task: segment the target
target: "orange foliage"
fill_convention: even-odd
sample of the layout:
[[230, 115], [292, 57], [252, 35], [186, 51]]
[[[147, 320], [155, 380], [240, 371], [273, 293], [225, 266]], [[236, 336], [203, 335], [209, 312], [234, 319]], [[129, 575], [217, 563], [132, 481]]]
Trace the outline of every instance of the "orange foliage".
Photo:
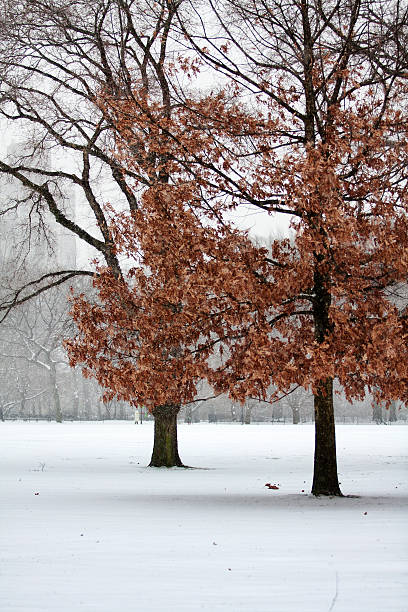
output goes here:
[[[408, 199], [406, 186], [408, 167], [408, 122], [401, 110], [407, 86], [400, 83], [386, 113], [374, 95], [351, 95], [342, 109], [338, 104], [327, 108], [323, 133], [312, 143], [289, 140], [287, 134], [302, 130], [301, 120], [287, 115], [271, 101], [260, 103], [256, 112], [230, 102], [225, 92], [187, 103], [170, 118], [137, 87], [131, 100], [101, 99], [101, 106], [116, 127], [117, 145], [113, 155], [137, 176], [133, 190], [139, 194], [139, 210], [118, 214], [111, 208], [111, 228], [118, 254], [128, 259], [128, 271], [124, 278], [115, 278], [108, 269], [99, 267], [94, 283], [99, 295], [95, 303], [84, 296], [74, 297], [72, 313], [78, 328], [78, 336], [67, 343], [72, 363], [81, 363], [108, 390], [106, 394], [149, 406], [192, 401], [197, 380], [206, 377], [217, 390], [227, 391], [235, 400], [253, 396], [266, 399], [272, 384], [282, 392], [295, 383], [314, 390], [321, 380], [337, 376], [349, 399], [363, 397], [366, 386], [385, 399], [408, 399], [407, 372], [407, 316], [391, 296], [392, 290], [406, 282], [408, 267]], [[270, 251], [251, 242], [246, 233], [233, 228], [226, 215], [244, 201], [270, 212], [291, 215], [293, 238], [273, 241]], [[295, 106], [297, 100], [284, 90], [280, 93]]]

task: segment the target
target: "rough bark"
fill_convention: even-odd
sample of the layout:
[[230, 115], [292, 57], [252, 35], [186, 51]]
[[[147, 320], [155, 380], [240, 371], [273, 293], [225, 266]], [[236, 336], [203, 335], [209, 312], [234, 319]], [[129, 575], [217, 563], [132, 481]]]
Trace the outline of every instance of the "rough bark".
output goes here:
[[314, 397], [315, 431], [314, 479], [313, 477], [312, 495], [323, 495], [342, 496], [338, 481], [336, 451], [334, 410], [333, 395], [333, 379], [328, 378], [320, 383]]
[[149, 465], [152, 467], [184, 467], [178, 452], [177, 429], [177, 415], [180, 409], [179, 405], [168, 404], [156, 407], [152, 412], [155, 420], [154, 427], [154, 445], [151, 460]]
[[[328, 377], [319, 381], [314, 394], [315, 440], [314, 471], [312, 490], [313, 495], [319, 495], [342, 496], [338, 481], [336, 448], [333, 391], [333, 378]], [[315, 338], [318, 343], [323, 343], [331, 328], [329, 316], [329, 309], [331, 301], [331, 296], [327, 287], [330, 285], [327, 273], [322, 272], [324, 261], [322, 255], [315, 257], [319, 265], [316, 265], [314, 277], [315, 285], [314, 314], [315, 330]]]

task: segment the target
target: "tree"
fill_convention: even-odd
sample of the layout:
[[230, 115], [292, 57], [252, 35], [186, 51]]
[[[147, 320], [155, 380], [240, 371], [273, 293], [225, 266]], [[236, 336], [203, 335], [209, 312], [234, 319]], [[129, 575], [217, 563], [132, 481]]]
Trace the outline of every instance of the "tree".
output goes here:
[[397, 420], [397, 403], [395, 400], [391, 402], [389, 409], [389, 416], [388, 421], [391, 422], [396, 422]]
[[[190, 321], [201, 322], [198, 306], [188, 293], [193, 278], [210, 304], [212, 329], [201, 327], [202, 337], [225, 348], [226, 357], [221, 367], [209, 369], [208, 378], [219, 392], [227, 390], [232, 398], [243, 402], [248, 395], [266, 399], [271, 382], [285, 393], [295, 384], [313, 389], [316, 427], [314, 478], [312, 490], [314, 494], [341, 495], [337, 475], [332, 382], [337, 376], [348, 398], [363, 398], [367, 386], [387, 400], [406, 392], [405, 350], [406, 315], [389, 300], [389, 291], [407, 279], [407, 217], [406, 74], [407, 64], [403, 44], [406, 37], [407, 17], [399, 3], [396, 12], [381, 11], [381, 5], [361, 2], [314, 3], [294, 2], [284, 13], [280, 3], [234, 2], [209, 3], [225, 39], [221, 45], [218, 31], [214, 42], [205, 31], [200, 33], [210, 45], [203, 48], [185, 27], [184, 32], [197, 54], [235, 83], [223, 92], [187, 102], [170, 123], [151, 113], [145, 116], [152, 130], [168, 136], [159, 146], [165, 147], [166, 163], [179, 164], [196, 181], [196, 197], [180, 198], [197, 216], [207, 216], [220, 232], [213, 240], [212, 250], [203, 244], [203, 231], [196, 228], [188, 237], [207, 257], [190, 275], [180, 299], [183, 314], [189, 312]], [[295, 239], [275, 240], [270, 251], [250, 245], [229, 227], [226, 214], [244, 202], [272, 214], [288, 215]], [[131, 151], [137, 142], [134, 131], [142, 104], [130, 101], [110, 104], [125, 157], [132, 169]], [[167, 206], [173, 230], [184, 218], [177, 204]], [[234, 238], [234, 248], [219, 248], [228, 233]], [[159, 215], [161, 199], [152, 197], [151, 205]], [[166, 250], [166, 269], [177, 264]], [[176, 250], [178, 276], [180, 280], [180, 250]], [[244, 103], [250, 91], [252, 104]]]
[[[406, 118], [403, 112], [407, 88], [399, 57], [382, 72], [354, 32], [363, 17], [358, 4], [338, 5], [334, 13], [343, 26], [335, 33], [321, 8], [302, 2], [293, 6], [291, 33], [298, 43], [300, 67], [292, 74], [286, 65], [272, 63], [263, 70], [250, 107], [239, 99], [247, 92], [239, 85], [201, 99], [190, 99], [170, 117], [137, 86], [127, 101], [106, 96], [102, 104], [118, 134], [118, 149], [121, 162], [135, 172], [144, 163], [147, 174], [152, 161], [146, 154], [135, 158], [135, 151], [140, 152], [140, 134], [150, 135], [147, 149], [169, 180], [152, 183], [142, 196], [143, 204], [136, 213], [113, 223], [116, 243], [128, 257], [139, 257], [139, 268], [131, 269], [135, 293], [120, 296], [120, 321], [128, 303], [145, 317], [149, 303], [149, 324], [138, 317], [137, 334], [144, 328], [161, 332], [159, 347], [147, 339], [152, 367], [155, 359], [178, 365], [180, 373], [189, 368], [189, 376], [205, 375], [218, 392], [227, 391], [234, 400], [244, 401], [248, 397], [267, 399], [272, 382], [280, 392], [288, 392], [295, 384], [313, 390], [316, 430], [313, 494], [341, 495], [337, 474], [332, 382], [336, 376], [349, 399], [363, 397], [367, 385], [387, 400], [405, 392], [406, 315], [389, 300], [388, 289], [406, 280], [407, 274]], [[270, 251], [251, 243], [244, 233], [234, 230], [225, 215], [244, 200], [268, 212], [289, 215], [295, 238], [274, 241]], [[274, 32], [271, 44], [282, 53], [278, 31], [284, 25], [270, 12], [264, 17]], [[111, 294], [120, 295], [119, 287], [106, 289], [100, 300], [112, 311]], [[221, 365], [208, 365], [215, 345], [224, 356]], [[95, 350], [105, 354], [113, 335], [107, 327], [104, 340]], [[240, 72], [234, 79], [247, 86], [250, 77]], [[146, 302], [137, 302], [147, 283], [150, 289]], [[196, 48], [207, 59], [221, 69], [218, 59]], [[86, 319], [90, 307], [83, 305], [77, 320]], [[118, 383], [104, 375], [108, 385], [117, 393]], [[167, 389], [173, 375], [168, 371], [163, 378]], [[356, 67], [356, 55], [368, 61]], [[140, 369], [141, 353], [135, 359]], [[106, 367], [111, 371], [109, 352]], [[101, 321], [107, 314], [102, 306]], [[168, 294], [177, 298], [168, 303]], [[231, 100], [231, 88], [237, 101]]]
[[[166, 60], [170, 26], [179, 2], [164, 0], [154, 3], [123, 0], [64, 2], [25, 0], [17, 6], [4, 0], [1, 5], [0, 36], [1, 115], [4, 121], [28, 136], [13, 155], [0, 161], [0, 173], [17, 184], [20, 188], [13, 200], [4, 203], [3, 214], [16, 209], [27, 219], [27, 241], [32, 232], [31, 219], [39, 219], [40, 227], [47, 237], [51, 219], [79, 238], [92, 254], [98, 253], [115, 277], [120, 278], [123, 272], [115, 251], [104, 203], [113, 197], [119, 208], [137, 211], [137, 196], [128, 185], [139, 177], [120, 164], [120, 160], [110, 154], [114, 139], [107, 116], [95, 102], [101, 90], [119, 99], [131, 95], [130, 84], [134, 78], [141, 82], [145, 91], [162, 101], [169, 116], [174, 94], [163, 66]], [[78, 275], [93, 275], [95, 271], [58, 268], [10, 290], [0, 304], [4, 317], [16, 306], [51, 287], [70, 280]], [[73, 209], [71, 196], [73, 189], [79, 196], [80, 215]], [[161, 411], [156, 406], [155, 413], [158, 419]], [[166, 182], [166, 177], [160, 174], [160, 180]]]
[[[81, 295], [73, 296], [73, 307], [71, 312], [79, 332], [66, 343], [72, 365], [84, 364], [84, 375], [95, 377], [106, 390], [105, 399], [115, 398], [130, 402], [134, 406], [147, 406], [155, 417], [155, 442], [150, 466], [182, 466], [178, 453], [176, 421], [181, 405], [195, 400], [199, 381], [208, 377], [212, 368], [209, 361], [218, 342], [210, 339], [220, 316], [211, 299], [212, 280], [219, 275], [219, 265], [210, 261], [218, 252], [225, 257], [234, 257], [237, 264], [241, 242], [250, 252], [251, 242], [227, 227], [224, 235], [204, 223], [206, 219], [195, 215], [192, 206], [200, 196], [200, 184], [177, 176], [173, 167], [172, 182], [164, 183], [158, 178], [141, 196], [137, 211], [112, 215], [110, 227], [117, 253], [128, 260], [128, 270], [117, 279], [107, 267], [99, 267], [93, 284], [99, 294], [96, 301]], [[148, 152], [154, 151], [154, 142], [165, 158], [163, 136], [152, 129]], [[146, 128], [146, 118], [138, 106], [137, 116], [131, 118], [134, 132], [138, 126]], [[151, 177], [152, 155], [144, 159]], [[142, 162], [131, 156], [130, 163], [137, 164], [141, 172]], [[231, 331], [237, 315], [231, 310]], [[148, 106], [149, 114], [154, 111]]]
[[304, 408], [308, 404], [310, 399], [307, 395], [302, 388], [299, 388], [290, 393], [289, 393], [285, 399], [285, 403], [289, 408], [292, 414], [292, 424], [299, 424], [301, 421]]
[[[130, 29], [124, 49], [132, 38], [142, 53], [137, 76], [121, 69], [110, 72], [121, 79], [106, 79], [107, 69], [101, 59], [101, 83], [92, 101], [98, 105], [97, 118], [116, 138], [95, 149], [104, 128], [98, 128], [79, 150], [96, 159], [119, 171], [128, 212], [120, 216], [99, 204], [98, 213], [104, 242], [98, 245], [109, 269], [99, 268], [99, 304], [78, 300], [73, 313], [92, 327], [92, 308], [98, 315], [95, 344], [88, 358], [84, 352], [89, 334], [84, 326], [74, 359], [83, 360], [114, 394], [123, 394], [125, 383], [115, 351], [124, 357], [129, 380], [135, 380], [135, 365], [148, 364], [157, 383], [156, 401], [164, 389], [177, 403], [193, 396], [196, 377], [207, 377], [217, 391], [227, 391], [234, 400], [244, 401], [248, 397], [268, 398], [272, 384], [285, 393], [295, 384], [314, 390], [316, 435], [313, 493], [339, 495], [336, 461], [332, 381], [337, 376], [348, 397], [361, 397], [366, 387], [379, 383], [378, 399], [405, 396], [406, 313], [393, 306], [386, 292], [406, 279], [407, 196], [405, 192], [407, 160], [406, 131], [406, 12], [399, 2], [387, 4], [357, 0], [291, 3], [230, 0], [204, 3], [213, 14], [196, 33], [193, 14], [187, 29], [184, 10], [190, 3], [159, 2], [147, 44]], [[230, 80], [226, 89], [212, 95], [181, 100], [171, 93], [164, 71], [168, 33], [177, 10], [186, 42], [197, 56], [183, 65], [194, 75], [198, 56]], [[267, 213], [289, 217], [295, 240], [275, 240], [270, 251], [254, 245], [230, 224], [228, 215], [243, 202]], [[118, 254], [135, 258], [129, 273], [115, 270]], [[20, 180], [31, 170], [0, 166]], [[146, 377], [139, 377], [132, 393], [146, 392]], [[222, 356], [221, 365], [209, 365], [215, 346]], [[30, 185], [50, 206], [50, 196]], [[90, 45], [98, 58], [104, 45]], [[114, 321], [126, 324], [122, 337]], [[127, 342], [131, 342], [132, 353], [123, 352]], [[101, 41], [94, 29], [91, 40]], [[77, 118], [70, 125], [76, 130]]]
[[372, 420], [377, 424], [384, 424], [385, 422], [383, 417], [382, 404], [379, 402], [374, 401], [373, 403], [372, 410]]
[[[234, 94], [250, 95], [253, 108], [243, 120], [243, 106], [228, 104], [226, 95], [216, 108], [197, 106], [197, 113], [214, 136], [213, 143], [220, 151], [218, 164], [195, 151], [195, 161], [212, 168], [212, 181], [239, 206], [243, 201], [270, 214], [288, 215], [296, 235], [294, 243], [286, 240], [273, 243], [271, 259], [264, 256], [255, 272], [265, 280], [256, 300], [247, 294], [253, 311], [246, 316], [253, 322], [244, 338], [230, 347], [231, 354], [223, 374], [230, 368], [230, 390], [239, 398], [258, 392], [262, 397], [271, 379], [282, 391], [294, 383], [314, 389], [316, 431], [313, 494], [341, 495], [337, 477], [333, 401], [333, 379], [337, 376], [348, 397], [363, 397], [365, 385], [374, 388], [376, 377], [382, 381], [377, 395], [392, 399], [406, 384], [404, 361], [396, 362], [405, 352], [406, 317], [391, 304], [386, 291], [407, 279], [406, 250], [407, 214], [406, 81], [407, 71], [407, 9], [401, 2], [309, 2], [305, 0], [288, 3], [232, 0], [204, 3], [214, 16], [211, 29], [201, 20], [192, 35], [193, 6], [188, 29], [183, 23], [184, 16], [180, 11], [180, 24], [191, 46], [202, 59], [235, 84]], [[271, 325], [277, 335], [271, 337]]]
[[[29, 381], [39, 380], [38, 371], [45, 375], [45, 380], [43, 384], [52, 398], [53, 416], [57, 422], [61, 422], [63, 417], [58, 382], [58, 365], [69, 365], [61, 345], [64, 337], [71, 335], [73, 326], [72, 321], [68, 315], [68, 305], [61, 292], [58, 288], [53, 288], [46, 293], [33, 298], [29, 304], [23, 304], [13, 310], [6, 322], [2, 323], [0, 341], [1, 351], [0, 356], [5, 360], [13, 360], [18, 371], [16, 389], [21, 397], [21, 402], [45, 392], [42, 388], [34, 394]], [[36, 376], [28, 376], [29, 368], [37, 369]]]

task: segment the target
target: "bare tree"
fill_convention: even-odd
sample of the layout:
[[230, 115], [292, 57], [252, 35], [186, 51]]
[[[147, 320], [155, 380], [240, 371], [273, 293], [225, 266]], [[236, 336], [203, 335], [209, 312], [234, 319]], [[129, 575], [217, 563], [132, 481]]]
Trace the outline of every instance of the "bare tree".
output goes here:
[[[9, 155], [0, 160], [0, 174], [19, 187], [13, 196], [8, 195], [1, 205], [0, 216], [16, 211], [26, 222], [26, 243], [30, 238], [34, 225], [46, 239], [51, 220], [80, 239], [93, 255], [98, 254], [118, 277], [121, 273], [120, 264], [113, 249], [105, 203], [114, 200], [117, 207], [137, 208], [137, 197], [129, 185], [136, 177], [120, 165], [110, 152], [115, 140], [111, 126], [96, 102], [102, 92], [115, 96], [130, 95], [133, 83], [142, 84], [146, 91], [157, 93], [169, 112], [171, 103], [170, 86], [164, 70], [170, 25], [179, 2], [162, 1], [153, 3], [128, 0], [97, 0], [91, 3], [81, 0], [75, 3], [37, 0], [24, 0], [17, 5], [6, 0], [0, 2], [0, 114], [4, 125], [20, 138]], [[3, 296], [0, 311], [7, 314], [12, 307], [48, 288], [65, 282], [80, 274], [90, 275], [93, 271], [58, 268]], [[79, 213], [73, 209], [72, 193], [77, 193]]]
[[[36, 297], [28, 304], [24, 304], [14, 309], [6, 321], [2, 324], [0, 341], [1, 351], [0, 356], [5, 360], [13, 359], [14, 363], [19, 364], [19, 372], [16, 382], [16, 390], [24, 400], [31, 394], [28, 380], [24, 381], [24, 388], [21, 381], [28, 368], [40, 370], [44, 376], [46, 386], [52, 399], [54, 416], [57, 422], [62, 422], [62, 412], [58, 381], [58, 367], [62, 365], [68, 367], [68, 361], [62, 346], [62, 340], [73, 333], [73, 324], [68, 314], [68, 304], [63, 293], [56, 288]], [[35, 379], [26, 374], [25, 379]], [[34, 378], [38, 380], [38, 375]]]

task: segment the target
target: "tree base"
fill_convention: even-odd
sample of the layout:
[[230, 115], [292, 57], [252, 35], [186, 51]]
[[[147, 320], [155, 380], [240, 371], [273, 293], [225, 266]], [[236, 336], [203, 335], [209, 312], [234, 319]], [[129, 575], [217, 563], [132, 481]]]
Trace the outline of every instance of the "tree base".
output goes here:
[[190, 467], [185, 465], [180, 461], [175, 463], [174, 465], [164, 464], [159, 461], [155, 460], [153, 463], [153, 457], [147, 467], [152, 468], [168, 468], [168, 469], [172, 468], [176, 468], [191, 469]]
[[323, 490], [317, 487], [315, 491], [312, 487], [312, 489], [311, 494], [315, 496], [316, 497], [326, 496], [327, 497], [345, 497], [339, 488], [332, 490], [329, 489]]
[[320, 382], [314, 396], [315, 428], [315, 441], [314, 474], [311, 494], [317, 496], [343, 497], [338, 480], [336, 451], [335, 428], [333, 397], [333, 380], [329, 378]]

